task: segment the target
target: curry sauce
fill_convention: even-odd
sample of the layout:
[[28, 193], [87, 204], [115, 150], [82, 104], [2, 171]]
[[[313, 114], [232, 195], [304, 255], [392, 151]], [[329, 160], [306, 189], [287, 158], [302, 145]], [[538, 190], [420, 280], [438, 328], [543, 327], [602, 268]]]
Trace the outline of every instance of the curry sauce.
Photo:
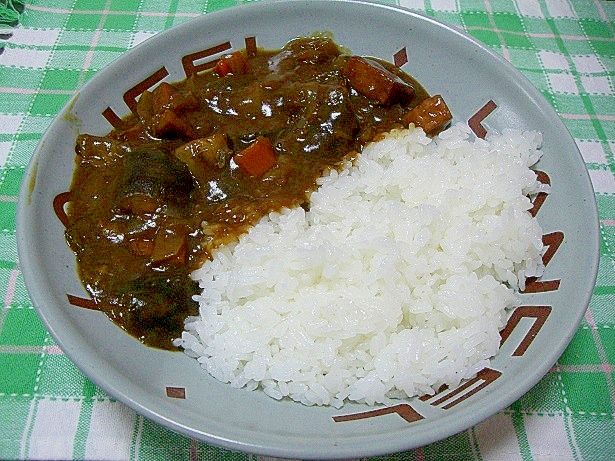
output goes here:
[[243, 50], [222, 57], [213, 70], [196, 74], [179, 83], [163, 83], [139, 96], [136, 111], [125, 119], [122, 127], [103, 137], [81, 134], [76, 141], [76, 167], [71, 187], [66, 240], [76, 255], [79, 275], [97, 307], [118, 325], [147, 345], [173, 350], [172, 339], [180, 337], [186, 316], [198, 314], [198, 305], [191, 299], [200, 289], [189, 277], [217, 247], [234, 241], [267, 213], [297, 206], [309, 207], [308, 194], [316, 189], [316, 178], [354, 157], [363, 146], [383, 132], [412, 123], [423, 124], [434, 134], [450, 121], [450, 114], [440, 97], [430, 97], [418, 82], [392, 65], [379, 60], [345, 54], [329, 37], [319, 35], [290, 41], [279, 51], [258, 50], [252, 57]]

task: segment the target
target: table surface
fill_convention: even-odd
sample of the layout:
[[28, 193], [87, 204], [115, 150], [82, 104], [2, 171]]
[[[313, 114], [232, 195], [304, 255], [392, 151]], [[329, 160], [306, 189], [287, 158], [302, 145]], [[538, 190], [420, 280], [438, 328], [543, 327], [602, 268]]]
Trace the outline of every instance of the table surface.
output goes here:
[[[0, 459], [266, 460], [271, 458], [223, 450], [180, 436], [140, 416], [96, 387], [67, 359], [40, 322], [25, 289], [16, 252], [15, 216], [21, 179], [38, 142], [49, 123], [76, 90], [105, 65], [136, 44], [158, 32], [202, 14], [243, 3], [239, 0], [35, 0], [20, 8], [18, 1], [0, 1], [0, 185], [0, 294], [5, 301], [0, 313]], [[567, 350], [540, 383], [519, 401], [489, 419], [455, 436], [419, 449], [371, 459], [386, 460], [478, 459], [489, 460], [615, 460], [615, 0], [403, 0], [385, 2], [411, 8], [464, 30], [506, 58], [532, 82], [555, 108], [575, 139], [589, 171], [595, 191], [601, 226], [601, 253], [597, 285], [587, 313]]]

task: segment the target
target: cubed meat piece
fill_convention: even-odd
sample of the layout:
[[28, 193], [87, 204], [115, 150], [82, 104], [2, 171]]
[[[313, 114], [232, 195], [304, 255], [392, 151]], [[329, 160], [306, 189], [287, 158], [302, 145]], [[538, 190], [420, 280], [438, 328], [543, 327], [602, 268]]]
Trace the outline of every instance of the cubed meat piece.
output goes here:
[[195, 137], [194, 129], [181, 114], [188, 112], [198, 107], [198, 101], [194, 95], [188, 91], [178, 90], [168, 83], [162, 82], [152, 91], [146, 91], [142, 93], [137, 103], [137, 113], [142, 123], [150, 133], [156, 137], [163, 138], [191, 138]]
[[167, 82], [161, 82], [152, 92], [152, 99], [151, 104], [155, 113], [161, 113], [166, 109], [170, 109], [178, 112], [190, 110], [194, 109], [198, 107], [198, 99], [189, 91], [183, 90], [179, 90]]
[[448, 126], [452, 120], [452, 116], [444, 100], [441, 95], [436, 95], [422, 101], [421, 103], [409, 111], [404, 117], [403, 121], [406, 126], [412, 123], [417, 127], [422, 128], [428, 136], [434, 136]]
[[386, 106], [397, 103], [407, 103], [413, 98], [415, 90], [412, 86], [390, 71], [377, 61], [367, 58], [356, 56], [352, 56], [347, 61], [343, 69], [343, 74], [348, 80], [351, 86], [358, 92], [373, 101]]
[[178, 115], [172, 109], [167, 109], [162, 113], [154, 117], [152, 121], [152, 130], [155, 137], [167, 139], [190, 138], [195, 137], [195, 133], [192, 127], [185, 119]]
[[233, 151], [229, 148], [227, 134], [220, 133], [216, 133], [210, 136], [193, 140], [174, 149], [174, 155], [186, 165], [199, 186], [203, 186], [209, 182], [212, 178], [212, 172], [218, 171], [226, 166], [233, 155]]
[[174, 154], [180, 160], [188, 165], [189, 169], [194, 173], [191, 167], [195, 159], [202, 160], [206, 162], [209, 166], [219, 169], [223, 168], [232, 154], [232, 150], [228, 147], [228, 139], [226, 135], [222, 133], [216, 133], [210, 136], [193, 140], [175, 149]]

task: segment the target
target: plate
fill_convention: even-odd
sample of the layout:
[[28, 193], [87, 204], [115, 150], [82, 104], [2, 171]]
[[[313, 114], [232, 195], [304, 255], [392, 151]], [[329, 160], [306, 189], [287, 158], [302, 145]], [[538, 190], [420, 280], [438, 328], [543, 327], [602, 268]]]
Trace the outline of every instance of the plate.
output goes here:
[[[467, 429], [510, 405], [538, 382], [559, 358], [575, 332], [591, 298], [597, 272], [599, 249], [597, 207], [588, 174], [576, 145], [556, 113], [540, 93], [505, 60], [461, 31], [414, 12], [381, 4], [347, 1], [287, 1], [254, 3], [204, 15], [159, 34], [134, 48], [94, 76], [55, 118], [36, 149], [23, 183], [18, 208], [18, 249], [24, 279], [39, 316], [66, 355], [98, 386], [146, 417], [184, 435], [229, 449], [288, 458], [337, 458], [380, 455], [425, 445]], [[76, 275], [74, 256], [65, 243], [62, 224], [52, 209], [55, 196], [69, 189], [74, 163], [74, 142], [78, 133], [105, 135], [119, 118], [127, 114], [142, 91], [162, 80], [175, 81], [206, 67], [223, 53], [253, 45], [268, 49], [281, 48], [289, 39], [319, 31], [331, 32], [336, 42], [357, 54], [374, 56], [395, 62], [421, 82], [431, 94], [441, 93], [453, 112], [455, 121], [466, 122], [490, 100], [496, 106], [481, 123], [487, 131], [508, 128], [538, 130], [544, 134], [543, 157], [538, 166], [549, 178], [553, 189], [536, 214], [545, 232], [549, 258], [545, 274], [532, 292], [522, 295], [522, 303], [502, 332], [502, 349], [474, 380], [426, 399], [414, 398], [389, 407], [348, 404], [342, 408], [308, 407], [289, 401], [276, 402], [262, 393], [234, 389], [207, 376], [194, 360], [181, 353], [147, 348], [115, 326], [101, 312], [75, 307], [75, 298], [88, 298]]]

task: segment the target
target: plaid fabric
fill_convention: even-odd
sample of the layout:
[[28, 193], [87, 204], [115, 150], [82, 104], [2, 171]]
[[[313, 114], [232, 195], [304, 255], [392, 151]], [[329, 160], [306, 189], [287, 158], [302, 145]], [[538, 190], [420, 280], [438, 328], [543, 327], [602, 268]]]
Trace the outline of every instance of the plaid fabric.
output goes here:
[[[234, 0], [34, 0], [27, 4], [19, 25], [8, 37], [3, 24], [0, 59], [0, 284], [4, 304], [0, 311], [0, 459], [255, 460], [255, 455], [233, 453], [190, 440], [154, 424], [106, 395], [81, 374], [59, 349], [39, 321], [23, 284], [16, 253], [15, 216], [19, 186], [26, 166], [44, 130], [73, 93], [106, 64], [149, 36], [196, 16], [236, 4]], [[536, 387], [509, 408], [475, 427], [433, 445], [376, 459], [383, 460], [510, 460], [615, 460], [615, 0], [398, 0], [398, 4], [418, 10], [463, 29], [490, 46], [523, 72], [553, 105], [578, 143], [595, 187], [601, 221], [602, 243], [598, 281], [587, 315], [571, 343], [552, 371]]]

